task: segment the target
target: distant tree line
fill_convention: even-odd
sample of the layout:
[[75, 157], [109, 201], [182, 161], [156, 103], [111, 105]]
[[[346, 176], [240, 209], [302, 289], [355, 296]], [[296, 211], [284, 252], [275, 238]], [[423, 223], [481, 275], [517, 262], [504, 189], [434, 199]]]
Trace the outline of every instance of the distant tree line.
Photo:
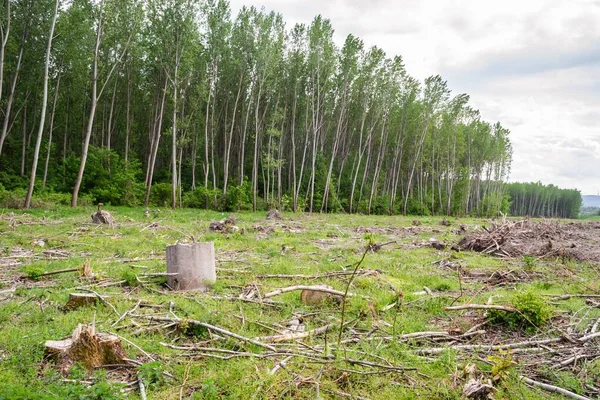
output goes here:
[[539, 182], [535, 183], [514, 183], [506, 184], [507, 191], [511, 198], [510, 211], [510, 215], [521, 216], [559, 218], [578, 218], [582, 204], [582, 198], [579, 190], [575, 190], [561, 189], [553, 185], [544, 185]]
[[[309, 25], [286, 26], [280, 14], [244, 7], [234, 18], [226, 0], [2, 0], [0, 11], [0, 103], [2, 127], [0, 134], [0, 185], [10, 191], [27, 189], [29, 200], [49, 192], [70, 194], [70, 203], [76, 207], [81, 196], [111, 204], [190, 206], [232, 210], [241, 208], [262, 209], [273, 206], [297, 211], [398, 214], [492, 215], [509, 208], [504, 184], [512, 158], [509, 131], [500, 124], [483, 121], [466, 94], [452, 95], [441, 76], [432, 76], [420, 82], [407, 73], [401, 56], [389, 57], [378, 47], [366, 48], [361, 39], [349, 34], [341, 48], [334, 43], [331, 22], [318, 15]], [[567, 216], [566, 203], [523, 196], [512, 199], [515, 210], [531, 209], [531, 215], [549, 212]]]

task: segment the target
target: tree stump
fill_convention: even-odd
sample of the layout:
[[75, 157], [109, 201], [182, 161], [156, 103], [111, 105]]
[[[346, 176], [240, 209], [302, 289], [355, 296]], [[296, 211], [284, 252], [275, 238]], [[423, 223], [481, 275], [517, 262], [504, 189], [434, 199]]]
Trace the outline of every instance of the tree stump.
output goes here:
[[[329, 301], [339, 305], [343, 302], [343, 297], [329, 293], [310, 289], [303, 289], [300, 296], [301, 302], [307, 305], [314, 306], [322, 304]], [[327, 289], [333, 289], [331, 286], [325, 285], [317, 285]]]
[[167, 281], [168, 286], [173, 290], [198, 290], [205, 291], [209, 289], [208, 284], [216, 282], [215, 254], [213, 242], [200, 243], [196, 242], [189, 244], [178, 244], [166, 247], [167, 269], [168, 274], [178, 274], [168, 276]]
[[66, 373], [74, 363], [80, 362], [90, 371], [97, 367], [113, 364], [124, 364], [127, 357], [121, 345], [120, 339], [116, 336], [103, 333], [97, 333], [94, 325], [85, 325], [79, 324], [73, 332], [71, 337], [60, 341], [48, 340], [45, 344], [45, 351], [48, 358], [55, 360], [57, 365], [61, 372]]
[[110, 213], [106, 211], [102, 210], [98, 210], [97, 212], [91, 215], [92, 221], [93, 223], [100, 224], [106, 224], [113, 228], [114, 224], [114, 219]]
[[69, 299], [64, 308], [66, 310], [74, 310], [78, 308], [87, 306], [91, 306], [95, 305], [98, 299], [96, 295], [92, 294], [82, 293], [72, 293], [69, 295]]
[[266, 217], [267, 220], [282, 220], [282, 218], [278, 210], [276, 209], [272, 209], [267, 212]]

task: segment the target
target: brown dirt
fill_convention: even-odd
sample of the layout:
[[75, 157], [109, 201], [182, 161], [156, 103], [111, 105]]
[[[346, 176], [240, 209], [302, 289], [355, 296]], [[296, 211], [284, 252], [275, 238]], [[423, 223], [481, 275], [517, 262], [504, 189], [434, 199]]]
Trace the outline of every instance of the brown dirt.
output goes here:
[[506, 222], [500, 225], [493, 224], [491, 228], [487, 228], [472, 235], [464, 237], [458, 244], [461, 248], [503, 257], [516, 258], [526, 256], [545, 258], [559, 257], [581, 261], [600, 261], [600, 222], [579, 223], [573, 222], [564, 224], [556, 221], [550, 221], [534, 222], [526, 220], [515, 222]]

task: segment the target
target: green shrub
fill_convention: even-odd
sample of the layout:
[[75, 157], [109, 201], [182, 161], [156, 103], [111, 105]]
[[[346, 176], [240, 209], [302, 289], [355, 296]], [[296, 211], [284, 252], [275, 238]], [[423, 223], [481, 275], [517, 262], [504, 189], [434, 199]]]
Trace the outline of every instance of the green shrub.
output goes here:
[[[116, 152], [98, 148], [90, 147], [84, 177], [81, 188], [81, 192], [89, 194], [93, 199], [94, 203], [101, 202], [115, 206], [135, 206], [141, 204], [144, 193], [144, 184], [141, 183], [142, 171], [140, 163], [133, 159], [131, 159], [126, 162]], [[73, 164], [71, 160], [69, 165]]]
[[185, 193], [183, 197], [183, 203], [184, 207], [203, 209], [209, 209], [212, 203], [214, 205], [213, 197], [215, 193], [204, 186], [200, 186], [196, 189]]
[[0, 192], [0, 207], [4, 208], [17, 209], [22, 207], [25, 199], [26, 193], [25, 189], [15, 189], [11, 191], [4, 190]]
[[233, 212], [243, 210], [248, 210], [252, 209], [251, 194], [250, 184], [246, 181], [240, 186], [229, 186], [227, 192], [223, 199], [223, 211]]
[[157, 183], [152, 185], [150, 196], [150, 204], [161, 207], [166, 207], [171, 204], [172, 190], [172, 184], [168, 183]]
[[530, 291], [516, 293], [511, 300], [511, 306], [517, 310], [517, 312], [508, 312], [501, 310], [491, 310], [487, 313], [491, 323], [494, 324], [505, 326], [511, 329], [524, 329], [528, 331], [535, 331], [546, 323], [552, 315], [551, 307], [547, 303], [542, 297]]

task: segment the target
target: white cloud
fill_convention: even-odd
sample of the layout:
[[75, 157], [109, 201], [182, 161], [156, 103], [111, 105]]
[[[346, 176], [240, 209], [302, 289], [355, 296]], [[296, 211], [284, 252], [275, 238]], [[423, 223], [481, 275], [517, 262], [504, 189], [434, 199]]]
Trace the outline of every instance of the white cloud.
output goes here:
[[471, 95], [471, 106], [480, 109], [483, 118], [490, 121], [498, 121], [511, 130], [514, 152], [511, 180], [539, 181], [569, 188], [578, 188], [585, 194], [596, 194], [600, 189], [600, 16], [600, 0], [508, 0], [501, 2], [470, 0], [406, 0], [401, 2], [390, 0], [363, 1], [359, 0], [231, 0], [233, 11], [246, 4], [281, 12], [289, 26], [298, 22], [309, 24], [317, 13], [331, 19], [339, 44], [349, 32], [361, 37], [367, 46], [378, 45], [390, 55], [402, 55], [409, 73], [420, 79], [440, 73], [456, 93], [466, 92]]

